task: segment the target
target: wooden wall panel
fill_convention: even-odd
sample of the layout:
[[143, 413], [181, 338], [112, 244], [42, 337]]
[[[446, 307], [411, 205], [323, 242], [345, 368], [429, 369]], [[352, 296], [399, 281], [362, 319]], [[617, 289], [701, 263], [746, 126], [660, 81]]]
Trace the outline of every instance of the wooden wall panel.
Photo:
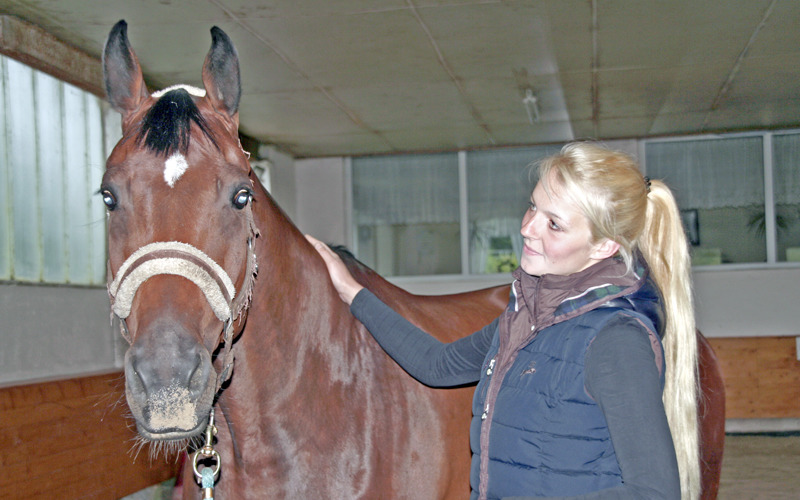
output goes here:
[[762, 418], [800, 418], [800, 362], [797, 358], [795, 337], [752, 337], [748, 338], [708, 338], [718, 358], [726, 389], [726, 418], [735, 419]]
[[[135, 435], [124, 398], [122, 374], [111, 374], [0, 389], [0, 490], [3, 496], [22, 499], [61, 497], [65, 498], [116, 499], [176, 476], [177, 462], [161, 457], [151, 462], [146, 446], [135, 458], [133, 452]], [[760, 337], [756, 338], [713, 338], [707, 339], [716, 352], [725, 382], [727, 397], [727, 418], [800, 418], [800, 362], [796, 358], [795, 337]]]
[[54, 498], [117, 499], [176, 476], [177, 464], [174, 458], [167, 460], [163, 456], [151, 461], [147, 446], [134, 458], [135, 432], [132, 421], [127, 416], [122, 374], [112, 374], [5, 388], [0, 389], [0, 469], [4, 470], [0, 477], [0, 496], [21, 499]]

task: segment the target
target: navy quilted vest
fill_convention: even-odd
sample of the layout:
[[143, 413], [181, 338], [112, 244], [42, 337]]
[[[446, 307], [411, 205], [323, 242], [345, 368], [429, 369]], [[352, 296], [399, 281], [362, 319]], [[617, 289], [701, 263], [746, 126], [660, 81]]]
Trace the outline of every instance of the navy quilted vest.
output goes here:
[[[505, 377], [494, 405], [493, 420], [491, 424], [488, 499], [510, 496], [572, 496], [621, 485], [621, 474], [603, 415], [599, 407], [584, 390], [584, 361], [586, 350], [602, 326], [619, 314], [627, 314], [643, 320], [651, 328], [652, 322], [642, 314], [614, 307], [602, 307], [541, 330], [520, 353]], [[480, 462], [480, 434], [487, 390], [500, 337], [496, 336], [484, 363], [483, 374], [475, 392], [470, 437], [473, 456], [471, 473], [472, 499], [477, 498]]]

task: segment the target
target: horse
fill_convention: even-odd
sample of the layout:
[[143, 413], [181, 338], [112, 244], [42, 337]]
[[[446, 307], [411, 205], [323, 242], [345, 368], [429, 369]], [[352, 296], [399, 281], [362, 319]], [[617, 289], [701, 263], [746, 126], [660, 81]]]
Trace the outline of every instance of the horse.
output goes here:
[[[241, 93], [239, 61], [231, 39], [218, 27], [211, 28], [212, 44], [202, 68], [203, 90], [181, 85], [150, 94], [127, 36], [127, 24], [122, 20], [110, 30], [103, 53], [104, 79], [109, 102], [122, 116], [122, 137], [109, 156], [100, 191], [108, 213], [108, 287], [112, 310], [129, 345], [124, 360], [126, 399], [140, 436], [152, 442], [194, 446], [198, 451], [182, 471], [183, 498], [197, 497], [201, 490], [191, 487], [198, 478], [205, 493], [221, 498], [326, 498], [447, 499], [468, 497], [470, 457], [468, 438], [473, 388], [435, 389], [416, 382], [384, 353], [336, 294], [321, 258], [265, 189], [250, 166], [238, 137], [238, 110]], [[352, 258], [344, 257], [353, 275], [396, 310], [446, 343], [489, 324], [508, 305], [509, 285], [445, 296], [417, 296], [393, 285]], [[719, 414], [715, 399], [710, 413]]]

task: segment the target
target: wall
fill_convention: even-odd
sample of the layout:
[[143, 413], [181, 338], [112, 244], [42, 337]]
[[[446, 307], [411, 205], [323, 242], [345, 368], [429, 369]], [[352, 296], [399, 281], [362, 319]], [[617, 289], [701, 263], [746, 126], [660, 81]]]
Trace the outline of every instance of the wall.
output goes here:
[[[297, 198], [301, 201], [297, 208], [297, 223], [300, 228], [307, 227], [313, 236], [321, 240], [332, 244], [347, 245], [349, 240], [348, 235], [349, 224], [346, 195], [348, 191], [345, 173], [345, 160], [341, 158], [325, 158], [315, 160], [299, 161], [295, 163], [297, 194]], [[301, 225], [300, 221], [306, 222]]]
[[708, 340], [717, 355], [726, 391], [726, 432], [783, 432], [800, 430], [800, 364], [796, 339], [791, 337], [750, 337], [746, 338], [713, 338]]
[[797, 301], [800, 296], [800, 267], [785, 264], [784, 267], [768, 269], [743, 269], [699, 270], [694, 272], [695, 301], [698, 327], [709, 337], [739, 337], [800, 336], [800, 308]]
[[268, 145], [263, 145], [259, 147], [257, 152], [251, 152], [258, 160], [267, 160], [271, 166], [269, 174], [270, 180], [270, 193], [275, 200], [292, 220], [296, 220], [298, 206], [296, 172], [294, 160], [291, 156], [287, 155], [276, 148]]
[[109, 300], [106, 290], [102, 288], [0, 284], [0, 340], [2, 344], [0, 351], [0, 386], [18, 382], [67, 377], [79, 374], [96, 373], [121, 368], [121, 355], [125, 346], [118, 330], [111, 325]]
[[47, 498], [117, 499], [175, 476], [179, 465], [174, 457], [150, 460], [148, 447], [139, 450], [135, 440], [135, 432], [126, 416], [127, 408], [120, 400], [123, 396], [120, 372], [105, 375], [0, 389], [0, 469], [0, 497], [20, 499]]

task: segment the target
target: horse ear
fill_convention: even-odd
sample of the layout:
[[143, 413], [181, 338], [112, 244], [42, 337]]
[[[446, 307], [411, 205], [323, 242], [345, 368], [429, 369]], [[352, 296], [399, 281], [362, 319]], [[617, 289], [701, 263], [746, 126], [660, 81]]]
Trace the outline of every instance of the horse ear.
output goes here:
[[112, 107], [121, 113], [124, 117], [136, 109], [142, 101], [148, 97], [148, 92], [137, 57], [130, 46], [127, 35], [127, 23], [122, 19], [113, 27], [108, 36], [103, 53], [103, 61], [104, 81], [107, 95]]
[[219, 28], [215, 26], [211, 29], [212, 39], [212, 46], [205, 60], [202, 73], [202, 79], [207, 93], [207, 97], [215, 108], [219, 111], [226, 114], [234, 120], [238, 120], [237, 114], [241, 93], [241, 86], [238, 56], [235, 48], [229, 37]]

